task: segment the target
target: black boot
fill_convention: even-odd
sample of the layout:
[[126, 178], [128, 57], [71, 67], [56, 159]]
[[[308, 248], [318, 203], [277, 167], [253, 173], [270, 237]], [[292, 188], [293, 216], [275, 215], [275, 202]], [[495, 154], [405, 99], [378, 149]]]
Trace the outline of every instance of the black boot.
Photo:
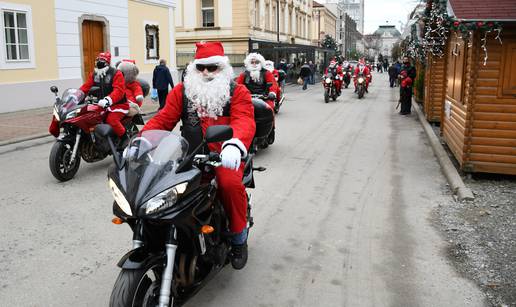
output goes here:
[[232, 247], [230, 256], [231, 258], [231, 263], [233, 268], [237, 270], [243, 269], [245, 266], [247, 262], [248, 256], [248, 246], [246, 241], [244, 244], [238, 245], [233, 244]]
[[126, 131], [122, 137], [120, 137], [117, 146], [117, 151], [123, 151], [127, 146], [129, 142], [129, 138]]

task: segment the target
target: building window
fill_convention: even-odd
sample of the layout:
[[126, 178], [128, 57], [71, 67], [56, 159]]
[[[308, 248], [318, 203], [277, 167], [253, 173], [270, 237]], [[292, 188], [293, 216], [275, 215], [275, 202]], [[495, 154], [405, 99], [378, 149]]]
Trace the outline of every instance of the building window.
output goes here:
[[146, 60], [158, 60], [159, 58], [159, 29], [158, 25], [146, 24], [145, 27], [146, 49]]
[[258, 0], [254, 2], [254, 27], [259, 28], [260, 26], [260, 13], [259, 6], [259, 2]]
[[31, 6], [5, 3], [0, 3], [0, 10], [1, 18], [0, 25], [2, 32], [0, 35], [0, 69], [15, 69], [34, 68], [35, 64], [33, 52], [33, 39], [31, 17]]
[[201, 0], [201, 4], [202, 22], [202, 27], [214, 27], [215, 25], [215, 17], [214, 0]]
[[275, 4], [273, 4], [272, 9], [272, 31], [276, 31], [278, 30], [277, 25], [277, 8]]
[[268, 4], [266, 4], [265, 9], [265, 29], [267, 30], [271, 30], [270, 24], [270, 5]]

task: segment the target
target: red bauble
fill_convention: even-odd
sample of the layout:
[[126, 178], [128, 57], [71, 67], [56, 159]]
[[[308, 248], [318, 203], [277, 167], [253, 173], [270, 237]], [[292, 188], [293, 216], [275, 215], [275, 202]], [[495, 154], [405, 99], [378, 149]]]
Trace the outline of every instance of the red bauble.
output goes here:
[[452, 24], [456, 27], [458, 27], [460, 24], [460, 22], [458, 21], [456, 21]]
[[477, 27], [482, 27], [484, 25], [483, 22], [480, 21], [476, 23]]
[[488, 24], [487, 22], [487, 26], [491, 27], [490, 28], [494, 27], [494, 23], [493, 22], [489, 22]]

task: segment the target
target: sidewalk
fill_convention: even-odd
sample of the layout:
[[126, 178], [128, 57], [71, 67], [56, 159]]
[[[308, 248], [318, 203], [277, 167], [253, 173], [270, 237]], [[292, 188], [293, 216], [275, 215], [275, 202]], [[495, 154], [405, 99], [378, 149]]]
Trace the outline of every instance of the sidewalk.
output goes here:
[[[35, 138], [51, 135], [48, 132], [48, 127], [51, 121], [53, 109], [53, 105], [48, 107], [28, 110], [5, 113], [0, 113], [0, 143], [11, 141], [18, 139]], [[146, 98], [142, 106], [142, 110], [144, 113], [149, 114], [156, 111], [159, 105], [158, 103], [154, 103], [148, 98]]]

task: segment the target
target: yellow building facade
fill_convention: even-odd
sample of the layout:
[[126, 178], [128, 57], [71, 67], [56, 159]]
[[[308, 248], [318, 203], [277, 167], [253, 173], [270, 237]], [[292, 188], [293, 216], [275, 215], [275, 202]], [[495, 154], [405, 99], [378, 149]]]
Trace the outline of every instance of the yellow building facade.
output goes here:
[[[299, 45], [310, 46], [312, 33], [312, 0], [179, 0], [177, 4], [176, 17], [176, 31], [177, 65], [182, 67], [192, 59], [195, 49], [195, 42], [205, 40], [210, 41], [217, 40], [223, 43], [225, 50], [233, 65], [241, 65], [245, 57], [250, 51], [257, 51], [276, 61], [281, 54], [277, 53], [273, 56], [271, 50], [282, 45]], [[284, 52], [283, 57], [289, 56]]]
[[0, 113], [49, 106], [53, 104], [53, 96], [48, 89], [52, 85], [57, 85], [61, 91], [67, 88], [80, 86], [91, 71], [96, 54], [101, 51], [109, 50], [112, 55], [112, 65], [123, 59], [134, 59], [140, 70], [140, 77], [151, 81], [153, 69], [161, 58], [168, 59], [170, 65], [174, 70], [175, 60], [175, 14], [176, 0], [113, 0], [102, 3], [94, 3], [90, 1], [18, 0], [0, 1], [0, 28], [0, 91], [4, 95], [0, 105]]

